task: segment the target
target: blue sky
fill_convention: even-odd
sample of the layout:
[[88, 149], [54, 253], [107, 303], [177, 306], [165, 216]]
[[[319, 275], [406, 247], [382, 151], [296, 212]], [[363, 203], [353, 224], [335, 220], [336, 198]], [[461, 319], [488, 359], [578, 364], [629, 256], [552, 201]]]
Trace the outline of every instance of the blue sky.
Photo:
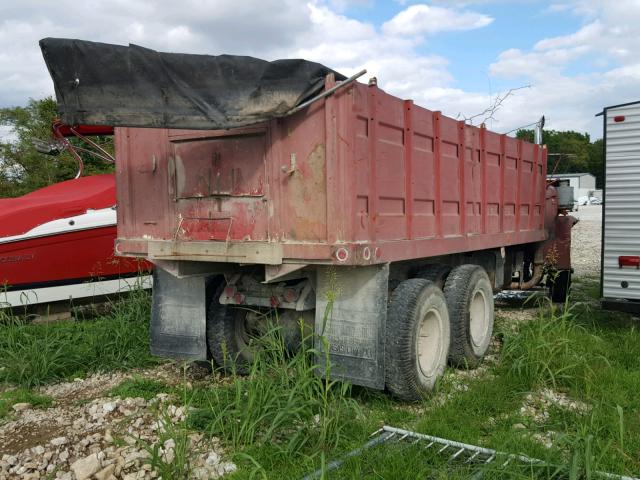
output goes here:
[[[488, 15], [494, 20], [487, 27], [465, 31], [443, 32], [436, 36], [426, 39], [417, 49], [420, 53], [440, 55], [448, 60], [448, 69], [455, 79], [452, 85], [463, 90], [476, 91], [485, 90], [495, 92], [514, 87], [513, 80], [527, 81], [527, 74], [507, 80], [490, 74], [489, 67], [503, 50], [510, 48], [527, 50], [542, 39], [570, 35], [580, 29], [585, 22], [583, 17], [568, 10], [555, 11], [554, 6], [562, 3], [531, 0], [526, 1], [512, 1], [480, 2], [476, 5], [469, 1], [466, 7], [472, 5], [474, 11]], [[434, 2], [404, 2], [377, 0], [356, 4], [351, 4], [344, 10], [346, 14], [380, 26], [390, 17], [396, 15], [408, 6], [423, 3], [434, 5]], [[582, 58], [578, 61], [568, 62], [562, 70], [568, 75], [588, 74], [594, 72], [601, 72], [616, 63], [604, 56], [597, 59]]]
[[[490, 78], [488, 67], [506, 47], [510, 48], [527, 49], [543, 38], [556, 37], [570, 34], [578, 30], [583, 24], [583, 18], [570, 12], [559, 13], [550, 8], [553, 2], [531, 0], [527, 1], [506, 1], [486, 2], [474, 7], [473, 10], [490, 16], [494, 20], [491, 24], [479, 30], [444, 32], [437, 36], [426, 40], [418, 49], [423, 54], [435, 53], [449, 59], [449, 69], [456, 79], [455, 86], [465, 89], [499, 88], [510, 88], [510, 83]], [[433, 2], [406, 2], [402, 4], [396, 1], [374, 0], [358, 4], [351, 4], [343, 10], [345, 14], [379, 26], [408, 6], [422, 3], [433, 4]], [[571, 74], [584, 73], [598, 68], [591, 62], [572, 62], [566, 69]]]
[[449, 68], [456, 81], [456, 86], [466, 90], [480, 90], [489, 88], [489, 83], [494, 89], [509, 88], [512, 83], [489, 77], [488, 67], [504, 49], [506, 44], [510, 48], [526, 49], [542, 38], [569, 34], [578, 29], [580, 25], [580, 20], [572, 16], [561, 16], [544, 13], [545, 2], [535, 2], [516, 4], [506, 2], [499, 5], [488, 5], [476, 10], [491, 16], [495, 20], [480, 31], [475, 30], [463, 32], [447, 32], [425, 43], [420, 50], [424, 52], [429, 51], [447, 58], [451, 64]]
[[[526, 49], [542, 38], [570, 34], [581, 26], [580, 18], [572, 15], [557, 15], [547, 11], [550, 2], [535, 1], [519, 2], [503, 1], [478, 5], [472, 10], [486, 14], [494, 19], [492, 23], [480, 30], [444, 32], [437, 36], [427, 39], [418, 49], [421, 53], [441, 55], [449, 60], [449, 70], [455, 78], [455, 87], [471, 90], [481, 90], [491, 88], [509, 88], [510, 83], [490, 78], [488, 67], [506, 47]], [[358, 5], [350, 5], [345, 14], [380, 25], [406, 7], [421, 2], [408, 2], [402, 6], [399, 2], [378, 0]]]
[[549, 2], [530, 0], [234, 0], [156, 0], [113, 0], [109, 2], [6, 0], [0, 3], [0, 60], [0, 106], [25, 104], [28, 99], [53, 94], [53, 89], [36, 42], [47, 35], [122, 44], [134, 43], [162, 51], [215, 54], [228, 53], [252, 55], [268, 59], [300, 57], [321, 62], [348, 75], [365, 67], [383, 89], [431, 109], [475, 123], [484, 118], [474, 116], [512, 88], [531, 86], [514, 92], [487, 123], [494, 131], [503, 132], [531, 123], [544, 113], [549, 128], [585, 131], [597, 138], [601, 135], [601, 124], [594, 116], [603, 106], [640, 100], [640, 0], [553, 0]]

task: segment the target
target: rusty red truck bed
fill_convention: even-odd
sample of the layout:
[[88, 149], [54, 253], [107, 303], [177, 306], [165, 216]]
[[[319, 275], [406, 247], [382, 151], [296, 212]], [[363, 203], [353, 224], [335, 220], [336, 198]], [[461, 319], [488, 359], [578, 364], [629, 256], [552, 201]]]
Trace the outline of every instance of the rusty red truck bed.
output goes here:
[[542, 241], [548, 236], [544, 226], [546, 148], [457, 121], [388, 94], [377, 87], [355, 83], [301, 112], [257, 126], [228, 130], [204, 131], [122, 128], [116, 130], [119, 199], [118, 252], [159, 258], [269, 264], [298, 263], [330, 263], [359, 266]]

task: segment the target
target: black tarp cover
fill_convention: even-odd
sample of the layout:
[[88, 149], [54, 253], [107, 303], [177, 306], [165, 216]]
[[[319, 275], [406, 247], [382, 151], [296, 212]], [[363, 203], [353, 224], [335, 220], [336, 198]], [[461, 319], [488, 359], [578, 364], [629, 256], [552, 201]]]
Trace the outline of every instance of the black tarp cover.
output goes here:
[[[325, 75], [333, 71], [318, 63], [295, 59], [268, 61], [246, 56], [221, 55], [217, 56], [188, 54], [164, 53], [134, 45], [124, 46], [70, 39], [46, 38], [39, 41], [42, 53], [52, 78], [62, 121], [70, 125], [82, 124], [187, 129], [223, 129], [253, 124], [283, 115], [303, 100], [323, 89]], [[336, 72], [336, 80], [346, 78]]]

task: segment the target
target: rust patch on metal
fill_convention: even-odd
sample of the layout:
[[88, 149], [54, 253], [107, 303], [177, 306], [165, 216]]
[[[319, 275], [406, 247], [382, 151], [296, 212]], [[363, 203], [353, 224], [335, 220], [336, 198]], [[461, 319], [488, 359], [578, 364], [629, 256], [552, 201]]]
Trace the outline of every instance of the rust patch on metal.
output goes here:
[[289, 199], [292, 211], [291, 226], [289, 233], [292, 239], [301, 240], [320, 240], [326, 238], [326, 220], [327, 216], [326, 203], [325, 144], [317, 144], [304, 162], [299, 162], [296, 171], [291, 174], [288, 180]]

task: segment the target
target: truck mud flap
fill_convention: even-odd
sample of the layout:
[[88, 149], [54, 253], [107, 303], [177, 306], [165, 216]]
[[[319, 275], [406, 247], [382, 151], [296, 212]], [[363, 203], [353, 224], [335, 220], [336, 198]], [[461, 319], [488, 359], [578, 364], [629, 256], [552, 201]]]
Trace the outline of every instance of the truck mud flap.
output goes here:
[[184, 278], [177, 278], [161, 268], [157, 267], [154, 271], [154, 282], [151, 327], [151, 354], [159, 356], [178, 359], [197, 360], [206, 360], [207, 356], [206, 337], [206, 289], [204, 276], [196, 276]]
[[319, 352], [317, 362], [324, 366], [326, 354], [325, 346], [327, 344], [332, 378], [346, 380], [354, 384], [384, 390], [384, 353], [385, 341], [384, 336], [387, 312], [389, 265], [385, 264], [359, 267], [319, 267], [317, 271], [316, 311], [315, 326], [316, 337], [315, 346]]

